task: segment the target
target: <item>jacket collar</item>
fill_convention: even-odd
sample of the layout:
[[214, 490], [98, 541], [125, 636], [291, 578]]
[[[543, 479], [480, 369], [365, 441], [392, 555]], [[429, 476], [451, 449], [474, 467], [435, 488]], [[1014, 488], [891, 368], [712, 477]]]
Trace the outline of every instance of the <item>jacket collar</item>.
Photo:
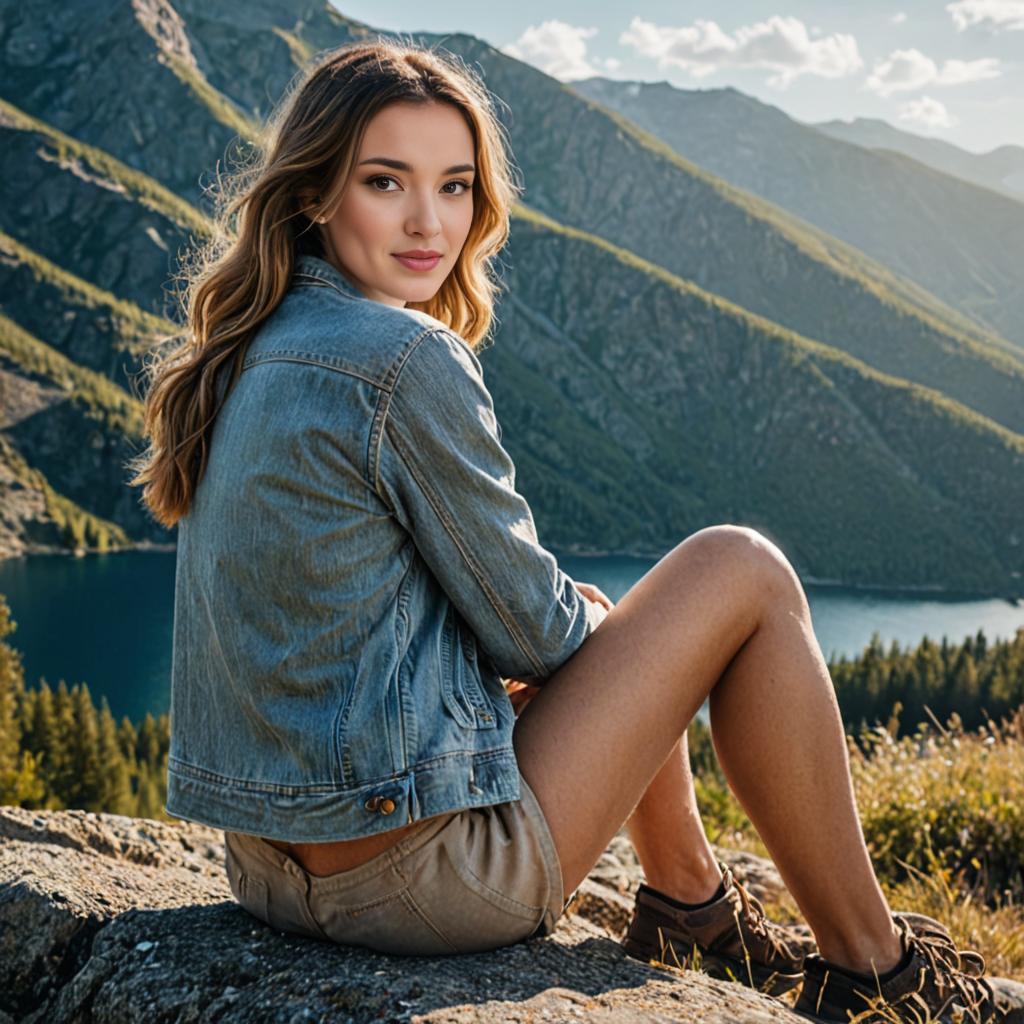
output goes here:
[[293, 277], [311, 277], [316, 278], [336, 288], [348, 297], [356, 299], [366, 299], [365, 295], [345, 276], [329, 262], [312, 254], [301, 254], [296, 258]]

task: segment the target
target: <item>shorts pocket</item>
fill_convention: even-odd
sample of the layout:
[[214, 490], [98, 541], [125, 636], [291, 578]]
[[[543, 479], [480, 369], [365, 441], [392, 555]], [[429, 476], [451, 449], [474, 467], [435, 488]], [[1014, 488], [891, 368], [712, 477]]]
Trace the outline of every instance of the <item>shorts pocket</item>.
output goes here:
[[269, 887], [265, 881], [253, 878], [247, 874], [241, 872], [237, 878], [238, 893], [237, 898], [240, 905], [250, 913], [268, 924], [269, 892]]
[[544, 908], [522, 902], [493, 887], [476, 875], [470, 865], [452, 860], [452, 866], [464, 885], [483, 900], [511, 916], [534, 921], [542, 914]]
[[424, 917], [433, 923], [459, 953], [483, 952], [513, 944], [533, 935], [544, 916], [545, 908], [525, 903], [498, 890], [479, 877], [470, 864], [460, 862], [457, 852], [453, 855], [445, 843], [436, 843], [401, 863], [398, 869], [409, 878], [410, 893]]
[[330, 892], [314, 893], [310, 902], [310, 909], [319, 927], [327, 938], [340, 944], [366, 947], [385, 954], [424, 956], [455, 953], [456, 949], [423, 913], [409, 892], [408, 885], [388, 892], [364, 897], [354, 902], [343, 895]]
[[304, 880], [285, 872], [275, 873], [252, 849], [262, 841], [252, 836], [225, 831], [225, 868], [231, 892], [240, 906], [262, 922], [280, 930], [320, 939], [325, 938], [309, 912], [307, 902], [307, 889]]
[[305, 895], [285, 875], [276, 880], [268, 880], [240, 870], [233, 885], [238, 903], [251, 914], [263, 922], [278, 930], [322, 940], [325, 936], [306, 905]]

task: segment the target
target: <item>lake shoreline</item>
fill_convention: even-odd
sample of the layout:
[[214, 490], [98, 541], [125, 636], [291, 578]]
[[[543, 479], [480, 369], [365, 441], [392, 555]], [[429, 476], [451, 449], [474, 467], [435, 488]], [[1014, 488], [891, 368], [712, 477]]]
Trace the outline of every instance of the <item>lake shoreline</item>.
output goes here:
[[113, 547], [102, 550], [98, 548], [79, 548], [73, 549], [52, 545], [27, 545], [21, 550], [0, 549], [0, 564], [21, 558], [41, 556], [61, 556], [78, 558], [95, 555], [113, 555], [130, 552], [147, 552], [151, 551], [167, 553], [176, 551], [176, 544], [146, 541], [138, 541], [128, 545]]
[[[1020, 606], [1024, 600], [1022, 595], [965, 590], [946, 587], [939, 584], [899, 584], [848, 582], [834, 578], [818, 577], [797, 573], [805, 586], [855, 590], [869, 595], [888, 596], [930, 596], [957, 601], [968, 600], [1002, 600], [1015, 607]], [[132, 544], [102, 551], [90, 548], [72, 550], [48, 545], [30, 546], [19, 552], [0, 551], [0, 564], [8, 560], [39, 555], [49, 555], [79, 558], [97, 554], [115, 555], [124, 552], [151, 552], [170, 553], [176, 551], [176, 543], [139, 541]], [[584, 559], [591, 558], [632, 558], [655, 563], [666, 553], [659, 554], [635, 550], [611, 551], [590, 548], [578, 551], [550, 546], [549, 550], [558, 558], [568, 557]]]
[[[933, 596], [955, 600], [1002, 600], [1018, 608], [1024, 601], [1024, 594], [1012, 594], [959, 589], [937, 584], [905, 584], [849, 582], [834, 578], [819, 577], [797, 572], [803, 585], [824, 589], [828, 588], [847, 589], [880, 596]], [[654, 554], [634, 550], [628, 551], [610, 551], [591, 549], [576, 551], [569, 549], [557, 549], [553, 546], [548, 549], [559, 558], [568, 557], [584, 559], [595, 558], [623, 557], [656, 562], [666, 553]]]
[[[9, 644], [21, 652], [27, 681], [47, 679], [51, 686], [63, 678], [69, 686], [86, 681], [96, 702], [106, 695], [116, 720], [126, 715], [134, 722], [168, 710], [173, 662], [173, 629], [176, 598], [174, 553], [150, 544], [122, 557], [25, 559], [0, 562], [0, 591], [18, 628]], [[868, 596], [863, 588], [846, 590], [831, 583], [819, 587], [807, 582], [806, 589], [816, 639], [827, 663], [859, 656], [877, 632], [886, 651], [895, 640], [902, 649], [915, 648], [927, 634], [937, 646], [943, 636], [956, 645], [984, 630], [986, 640], [1011, 639], [1024, 629], [1024, 605], [1013, 606], [1000, 599], [952, 601], [943, 596], [902, 594], [888, 598]], [[558, 559], [571, 578], [593, 582], [617, 602], [649, 569], [653, 560], [614, 557], [586, 560], [563, 556]], [[61, 623], [60, 643], [54, 643], [54, 622]]]

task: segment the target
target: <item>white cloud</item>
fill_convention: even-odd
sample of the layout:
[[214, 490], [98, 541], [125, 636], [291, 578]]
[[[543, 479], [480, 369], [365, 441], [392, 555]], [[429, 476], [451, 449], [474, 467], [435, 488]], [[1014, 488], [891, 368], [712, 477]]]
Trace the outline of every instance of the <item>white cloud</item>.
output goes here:
[[588, 57], [586, 40], [597, 34], [598, 28], [574, 26], [553, 18], [535, 26], [528, 27], [516, 41], [501, 48], [508, 55], [531, 64], [550, 75], [564, 81], [589, 77], [600, 74], [605, 70], [615, 71], [619, 66], [619, 61], [613, 58], [606, 61], [594, 61]]
[[907, 14], [903, 10], [892, 15], [889, 20], [890, 20], [892, 24], [903, 24], [907, 19]]
[[946, 5], [946, 9], [951, 15], [957, 29], [962, 31], [974, 25], [990, 22], [995, 29], [1024, 30], [1024, 0], [957, 0]]
[[885, 96], [894, 91], [918, 88], [934, 79], [938, 73], [936, 63], [916, 49], [894, 51], [884, 60], [876, 62], [873, 72], [866, 81], [867, 89]]
[[1000, 75], [998, 59], [984, 58], [969, 61], [957, 60], [946, 60], [940, 70], [936, 62], [914, 48], [894, 51], [886, 58], [876, 63], [865, 84], [868, 89], [882, 96], [887, 96], [894, 92], [916, 90], [926, 85], [953, 86], [996, 77]]
[[811, 74], [829, 78], [836, 78], [851, 74], [864, 65], [852, 35], [834, 34], [820, 38], [812, 38], [803, 22], [796, 18], [775, 15], [764, 21], [740, 27], [731, 34], [722, 30], [715, 22], [698, 19], [690, 26], [659, 26], [635, 16], [619, 39], [620, 43], [630, 46], [640, 55], [655, 60], [659, 68], [676, 67], [686, 69], [694, 78], [701, 78], [723, 68], [743, 68], [764, 69], [773, 72], [767, 84], [784, 88], [800, 75]]
[[958, 123], [956, 118], [949, 114], [944, 104], [927, 96], [922, 96], [917, 99], [909, 101], [901, 105], [898, 115], [899, 121], [929, 130], [951, 127]]
[[1000, 73], [998, 60], [994, 58], [983, 58], [969, 61], [965, 61], [953, 59], [945, 61], [941, 72], [936, 80], [936, 84], [943, 85], [955, 85], [998, 77]]

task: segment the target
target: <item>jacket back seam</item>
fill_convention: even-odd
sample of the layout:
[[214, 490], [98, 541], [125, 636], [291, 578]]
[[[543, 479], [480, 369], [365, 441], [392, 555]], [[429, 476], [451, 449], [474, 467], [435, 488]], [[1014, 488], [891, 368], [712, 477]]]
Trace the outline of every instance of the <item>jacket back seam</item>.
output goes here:
[[346, 292], [337, 286], [337, 284], [314, 272], [306, 271], [296, 271], [293, 275], [293, 279], [304, 278], [307, 280], [295, 287], [325, 287], [330, 289], [342, 297], [345, 301], [357, 301], [356, 297]]
[[320, 367], [326, 370], [337, 373], [363, 381], [380, 390], [384, 388], [384, 384], [375, 379], [348, 368], [337, 366], [314, 353], [310, 353], [288, 350], [273, 350], [255, 354], [246, 358], [243, 363], [241, 373], [255, 366], [270, 362], [293, 362]]

